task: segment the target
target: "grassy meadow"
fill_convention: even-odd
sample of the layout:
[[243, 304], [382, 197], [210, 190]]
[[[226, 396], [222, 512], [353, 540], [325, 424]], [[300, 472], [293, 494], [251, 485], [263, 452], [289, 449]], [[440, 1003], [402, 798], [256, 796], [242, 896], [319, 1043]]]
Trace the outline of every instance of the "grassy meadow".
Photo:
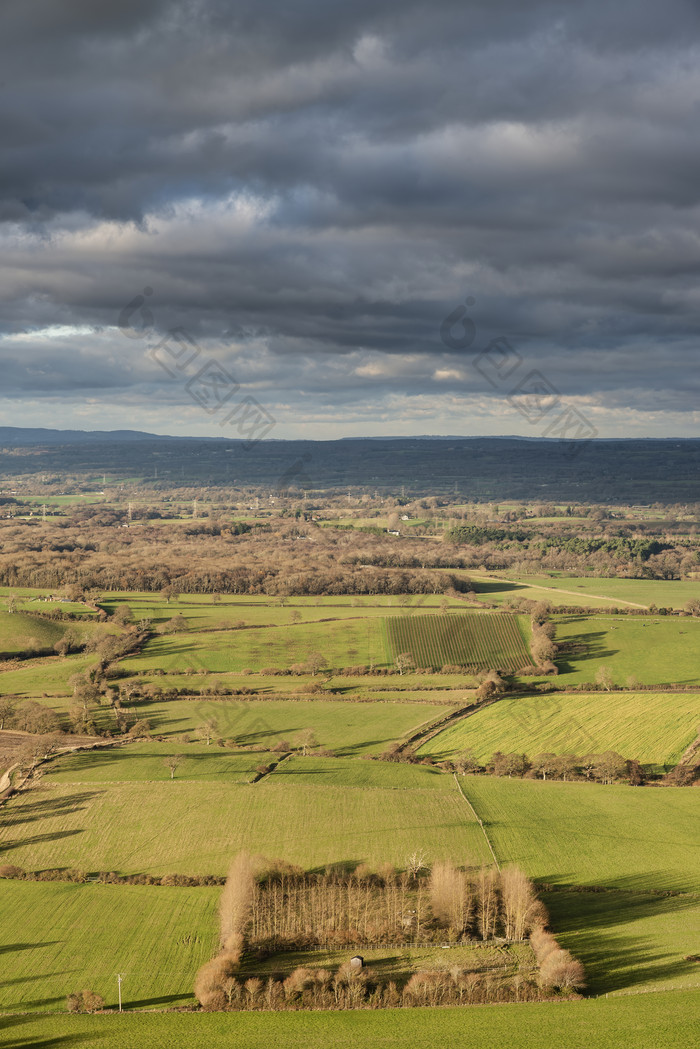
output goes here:
[[627, 606], [683, 608], [688, 600], [700, 598], [700, 580], [658, 580], [573, 576], [558, 573], [531, 575], [473, 572], [468, 573], [477, 596], [501, 604], [513, 598], [524, 597], [532, 600], [549, 602], [552, 607], [578, 605], [592, 608], [606, 608], [614, 605]]
[[45, 883], [2, 881], [3, 921], [0, 927], [0, 950], [7, 976], [0, 992], [0, 1011], [62, 1009], [68, 992], [88, 985], [112, 1004], [116, 1002], [116, 972], [124, 972], [123, 999], [126, 1008], [144, 1008], [182, 1004], [192, 1000], [192, 974], [214, 951], [216, 944], [216, 908], [220, 890], [211, 887], [179, 888], [157, 886]]
[[[53, 652], [53, 645], [63, 637], [69, 624], [63, 622], [44, 619], [38, 616], [23, 612], [8, 613], [7, 611], [0, 611], [0, 658], [11, 658], [27, 651]], [[76, 632], [81, 633], [81, 628], [87, 624], [78, 623]]]
[[613, 891], [598, 893], [578, 893], [567, 891], [545, 892], [542, 897], [547, 908], [559, 942], [581, 960], [586, 970], [588, 994], [620, 994], [635, 990], [671, 990], [699, 985], [698, 963], [686, 959], [696, 953], [700, 934], [700, 894], [663, 895], [646, 892]]
[[556, 660], [560, 674], [558, 683], [567, 685], [593, 682], [600, 666], [609, 667], [614, 683], [624, 686], [632, 675], [644, 685], [671, 683], [700, 686], [700, 618], [562, 615], [555, 617], [556, 642], [561, 648]]
[[114, 870], [123, 873], [150, 873], [225, 874], [232, 856], [243, 848], [271, 857], [281, 857], [309, 868], [335, 862], [379, 864], [385, 860], [402, 867], [415, 849], [423, 849], [427, 857], [479, 863], [489, 858], [480, 828], [456, 788], [444, 789], [451, 779], [426, 768], [418, 787], [412, 771], [399, 766], [372, 790], [338, 781], [320, 789], [324, 770], [320, 763], [314, 773], [304, 768], [298, 784], [293, 774], [267, 776], [253, 785], [224, 782], [225, 776], [199, 782], [177, 778], [172, 781], [81, 781], [53, 783], [48, 776], [35, 789], [10, 800], [4, 808], [0, 836], [0, 862], [13, 862], [29, 870], [70, 866], [89, 871]]
[[119, 1015], [73, 1016], [20, 1015], [9, 1017], [0, 1031], [2, 1049], [56, 1044], [65, 1049], [122, 1049], [126, 1046], [142, 1049], [169, 1049], [176, 1044], [192, 1049], [223, 1049], [234, 1044], [250, 1049], [269, 1049], [271, 1044], [285, 1045], [285, 1049], [401, 1049], [435, 1049], [436, 1044], [466, 1049], [508, 1045], [510, 1049], [549, 1049], [560, 1045], [570, 1049], [688, 1049], [695, 1037], [700, 1000], [700, 989], [670, 993], [539, 1004], [480, 1006], [466, 1011], [462, 1008], [348, 1011], [339, 1013], [255, 1013], [227, 1014], [147, 1013]]
[[482, 776], [459, 777], [460, 784], [483, 823], [499, 860], [518, 863], [537, 881], [559, 885], [594, 885], [633, 890], [700, 891], [700, 792], [694, 789], [666, 787], [662, 788], [523, 780]]
[[598, 692], [550, 694], [529, 696], [505, 696], [495, 704], [476, 711], [449, 726], [422, 746], [418, 752], [442, 759], [471, 748], [478, 761], [485, 762], [496, 750], [525, 752], [531, 757], [546, 752], [583, 754], [616, 750], [625, 757], [656, 766], [673, 766], [700, 731], [700, 695], [695, 693]]

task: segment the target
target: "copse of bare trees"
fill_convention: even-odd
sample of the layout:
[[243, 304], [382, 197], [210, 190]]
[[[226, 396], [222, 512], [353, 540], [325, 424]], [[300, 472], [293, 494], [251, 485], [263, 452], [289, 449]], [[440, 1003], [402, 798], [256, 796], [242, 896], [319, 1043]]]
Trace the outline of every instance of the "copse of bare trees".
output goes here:
[[[220, 953], [200, 969], [195, 982], [195, 993], [204, 1009], [271, 1009], [388, 1007], [534, 1000], [557, 990], [568, 994], [584, 984], [581, 964], [546, 931], [547, 914], [526, 874], [515, 865], [500, 872], [493, 867], [459, 868], [447, 861], [436, 862], [428, 874], [422, 860], [413, 862], [413, 870], [399, 871], [387, 864], [376, 874], [363, 865], [350, 874], [334, 867], [321, 874], [309, 874], [282, 861], [257, 865], [247, 853], [240, 853], [233, 862], [220, 901]], [[279, 951], [323, 943], [352, 945], [386, 942], [420, 943], [468, 940], [474, 937], [524, 942], [528, 934], [537, 965], [537, 981], [531, 973], [485, 975], [457, 967], [449, 971], [430, 970], [412, 975], [403, 987], [377, 982], [370, 969], [345, 962], [335, 974], [302, 966], [283, 979], [237, 976], [245, 946]]]
[[549, 619], [550, 607], [546, 602], [538, 602], [531, 611], [531, 617], [532, 637], [530, 646], [533, 657], [537, 665], [534, 669], [534, 673], [539, 673], [540, 669], [548, 673], [552, 672], [553, 661], [558, 651], [558, 646], [554, 643], [555, 630], [554, 626]]

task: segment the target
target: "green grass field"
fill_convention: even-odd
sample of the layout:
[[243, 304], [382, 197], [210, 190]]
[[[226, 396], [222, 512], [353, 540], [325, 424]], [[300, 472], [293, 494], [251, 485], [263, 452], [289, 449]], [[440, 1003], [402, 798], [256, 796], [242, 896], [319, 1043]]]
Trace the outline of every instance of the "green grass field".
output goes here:
[[32, 650], [52, 653], [54, 644], [62, 638], [67, 628], [65, 623], [49, 620], [23, 612], [8, 613], [0, 610], [0, 657], [9, 657]]
[[593, 592], [602, 596], [597, 597], [571, 587], [572, 593], [549, 586], [550, 580], [545, 577], [523, 576], [504, 576], [469, 570], [464, 573], [471, 581], [478, 600], [495, 604], [502, 605], [514, 599], [525, 598], [531, 601], [546, 601], [553, 607], [572, 605], [589, 607], [592, 611], [608, 608], [616, 602], [604, 595], [604, 591], [598, 590]]
[[0, 1010], [64, 1009], [66, 994], [89, 986], [111, 1004], [116, 1001], [116, 972], [124, 972], [123, 1001], [127, 1008], [163, 1007], [191, 1001], [193, 976], [199, 966], [213, 953], [216, 945], [216, 911], [219, 888], [189, 888], [2, 881], [3, 920], [0, 926], [0, 947], [5, 975], [0, 994]]
[[[305, 597], [297, 596], [283, 599], [253, 595], [221, 595], [215, 602], [210, 595], [183, 594], [169, 602], [154, 593], [121, 591], [105, 593], [99, 605], [111, 614], [121, 606], [128, 605], [135, 621], [148, 617], [156, 627], [181, 614], [192, 630], [216, 629], [242, 621], [250, 625], [264, 625], [284, 626], [293, 624], [299, 615], [302, 622], [312, 622], [321, 619], [371, 618], [384, 616], [388, 612], [409, 616], [419, 609], [426, 608], [437, 611], [444, 599], [442, 595], [396, 596], [392, 595], [350, 596], [346, 595]], [[450, 598], [448, 602], [451, 607], [461, 607], [461, 600]]]
[[423, 766], [375, 761], [359, 761], [351, 759], [327, 759], [309, 756], [305, 757], [295, 755], [281, 763], [271, 776], [277, 783], [285, 782], [292, 788], [303, 785], [326, 788], [333, 787], [408, 789], [436, 789], [453, 793], [454, 787], [452, 777], [439, 770]]
[[7, 610], [9, 595], [14, 595], [17, 609], [21, 611], [34, 612], [50, 612], [59, 611], [65, 613], [74, 613], [96, 617], [97, 613], [93, 609], [82, 603], [59, 599], [51, 601], [43, 600], [48, 597], [54, 596], [54, 592], [46, 589], [19, 587], [0, 587], [0, 609]]
[[204, 720], [211, 717], [216, 721], [216, 734], [225, 739], [234, 739], [239, 745], [262, 744], [273, 746], [281, 740], [293, 742], [296, 735], [307, 729], [313, 730], [320, 746], [335, 750], [340, 756], [383, 751], [389, 743], [409, 735], [420, 726], [439, 718], [453, 709], [453, 704], [441, 703], [422, 703], [378, 701], [358, 703], [325, 699], [269, 700], [177, 700], [141, 703], [131, 708], [141, 718], [148, 719], [154, 732], [176, 736], [185, 733], [193, 733]]
[[50, 701], [46, 704], [57, 710], [68, 710], [69, 702], [61, 702], [72, 694], [72, 688], [68, 683], [70, 677], [96, 664], [97, 658], [95, 654], [86, 654], [80, 653], [65, 657], [51, 656], [42, 657], [21, 662], [16, 668], [4, 670], [2, 674], [2, 693], [13, 693], [22, 699], [40, 697], [46, 693], [52, 697], [60, 697], [56, 703]]
[[366, 787], [337, 784], [322, 789], [308, 783], [291, 783], [293, 776], [268, 776], [254, 785], [176, 779], [171, 782], [52, 782], [46, 777], [40, 786], [9, 801], [3, 809], [0, 831], [0, 862], [14, 862], [29, 870], [71, 866], [91, 871], [116, 870], [125, 873], [225, 873], [232, 856], [243, 847], [269, 857], [283, 857], [308, 868], [335, 862], [379, 864], [386, 860], [402, 867], [413, 850], [422, 849], [432, 859], [451, 857], [460, 862], [481, 862], [489, 859], [483, 836], [457, 789], [443, 789], [449, 779], [425, 768], [421, 786], [407, 785], [405, 768], [397, 765], [393, 781], [367, 792]]
[[246, 667], [254, 671], [272, 667], [283, 669], [297, 663], [304, 663], [313, 653], [322, 653], [331, 668], [371, 663], [383, 667], [389, 662], [379, 617], [349, 619], [322, 623], [318, 622], [214, 632], [190, 632], [156, 637], [146, 643], [141, 653], [124, 659], [122, 664], [126, 670], [138, 674], [157, 668], [169, 671], [186, 669], [239, 672]]
[[473, 572], [468, 573], [475, 584], [475, 590], [479, 596], [498, 603], [517, 597], [548, 601], [552, 606], [583, 605], [593, 608], [632, 605], [683, 608], [688, 600], [700, 598], [700, 580], [656, 580], [570, 576], [558, 573], [531, 575]]
[[[518, 582], [544, 586], [555, 591], [572, 591], [583, 596], [594, 594], [603, 596], [608, 605], [623, 601], [647, 606], [668, 607], [681, 610], [689, 599], [700, 599], [700, 580], [656, 580], [578, 577], [556, 576], [525, 576], [516, 578]], [[582, 603], [571, 594], [562, 593], [563, 604]]]
[[698, 962], [686, 961], [688, 956], [697, 954], [700, 937], [700, 894], [666, 896], [640, 892], [573, 893], [556, 891], [541, 894], [559, 942], [581, 960], [585, 968], [588, 994], [623, 993], [631, 990], [670, 989], [697, 986], [700, 981]]
[[424, 744], [418, 752], [440, 758], [449, 757], [468, 748], [472, 749], [477, 760], [484, 762], [497, 750], [525, 752], [531, 757], [544, 752], [581, 754], [614, 750], [643, 763], [664, 766], [675, 765], [685, 749], [696, 737], [700, 729], [700, 695], [693, 693], [599, 692], [588, 694], [569, 693], [522, 697], [505, 696], [495, 704], [477, 711], [453, 724]]
[[459, 781], [481, 820], [500, 860], [520, 863], [530, 876], [542, 882], [563, 885], [596, 885], [633, 890], [654, 889], [700, 891], [700, 791], [688, 788], [640, 788], [579, 783], [549, 782], [480, 776], [459, 777]]
[[511, 1049], [550, 1049], [560, 1046], [570, 1049], [687, 1049], [695, 1042], [700, 1001], [700, 989], [678, 992], [570, 1002], [441, 1009], [363, 1010], [334, 1013], [161, 1014], [157, 1013], [88, 1016], [14, 1016], [6, 1020], [0, 1043], [1, 1049], [17, 1049], [21, 1046], [59, 1046], [63, 1049], [165, 1049], [180, 1045], [192, 1049], [223, 1049], [235, 1045], [251, 1049], [268, 1049], [272, 1045], [283, 1045], [287, 1049], [433, 1049], [438, 1045], [464, 1049], [507, 1046]]
[[172, 779], [170, 770], [163, 762], [174, 754], [184, 759], [174, 774], [177, 781], [198, 781], [228, 783], [247, 783], [255, 774], [255, 768], [270, 757], [263, 753], [240, 752], [201, 743], [173, 744], [153, 742], [132, 744], [128, 746], [76, 753], [59, 757], [48, 766], [44, 775], [47, 783], [79, 783], [158, 782]]
[[511, 616], [462, 613], [437, 616], [392, 617], [384, 620], [389, 647], [393, 660], [401, 653], [410, 653], [418, 666], [464, 665], [473, 671], [497, 668], [512, 671], [529, 664], [531, 658], [524, 640], [523, 629], [517, 617]]
[[562, 648], [556, 659], [560, 672], [559, 682], [566, 685], [593, 682], [600, 666], [609, 667], [615, 684], [624, 685], [632, 674], [644, 685], [668, 683], [700, 685], [700, 618], [601, 616], [555, 616], [557, 644]]

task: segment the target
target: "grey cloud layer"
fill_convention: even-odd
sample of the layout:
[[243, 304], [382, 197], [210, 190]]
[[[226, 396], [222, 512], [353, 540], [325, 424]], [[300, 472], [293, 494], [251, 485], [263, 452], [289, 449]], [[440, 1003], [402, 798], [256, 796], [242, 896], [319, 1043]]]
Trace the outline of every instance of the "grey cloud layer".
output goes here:
[[[147, 284], [154, 288], [152, 304], [161, 331], [181, 323], [214, 355], [235, 362], [241, 380], [277, 402], [325, 416], [335, 408], [338, 434], [352, 412], [384, 418], [427, 396], [454, 418], [454, 397], [471, 397], [500, 420], [499, 396], [472, 371], [469, 353], [449, 353], [437, 338], [440, 319], [468, 293], [476, 297], [477, 348], [504, 334], [566, 394], [605, 409], [605, 432], [625, 432], [627, 410], [669, 413], [669, 427], [696, 410], [700, 250], [700, 20], [697, 5], [682, 0], [568, 5], [553, 3], [371, 3], [121, 2], [6, 0], [1, 15], [0, 150], [0, 349], [5, 397], [120, 398], [130, 405], [177, 399], [175, 387], [113, 329], [120, 308]], [[61, 337], [45, 333], [59, 324], [80, 329]]]

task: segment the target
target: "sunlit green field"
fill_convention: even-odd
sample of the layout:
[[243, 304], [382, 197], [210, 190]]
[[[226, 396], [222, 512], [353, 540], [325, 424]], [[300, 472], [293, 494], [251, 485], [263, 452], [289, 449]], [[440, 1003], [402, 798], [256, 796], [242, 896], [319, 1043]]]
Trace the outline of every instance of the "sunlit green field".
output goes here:
[[582, 754], [615, 750], [624, 756], [644, 763], [665, 766], [675, 765], [685, 749], [696, 737], [700, 729], [700, 695], [696, 693], [599, 692], [589, 694], [569, 693], [528, 696], [505, 696], [495, 704], [477, 711], [448, 727], [425, 743], [418, 751], [441, 759], [470, 748], [478, 761], [485, 762], [496, 750], [525, 752], [531, 757], [545, 752]]
[[160, 1007], [191, 1001], [194, 972], [215, 950], [218, 888], [174, 888], [162, 886], [114, 885], [2, 881], [3, 920], [0, 926], [0, 951], [5, 975], [0, 997], [0, 1010], [64, 1009], [66, 994], [89, 986], [113, 1005], [117, 999], [116, 973], [124, 972], [123, 1003], [128, 1008]]
[[57, 1038], [62, 1049], [171, 1049], [172, 1045], [192, 1049], [221, 1049], [235, 1044], [250, 1049], [268, 1049], [272, 1045], [284, 1045], [286, 1049], [420, 1049], [435, 1049], [436, 1045], [467, 1049], [507, 1046], [511, 1049], [551, 1049], [559, 1045], [571, 1049], [687, 1049], [694, 1041], [700, 1004], [700, 990], [552, 1004], [488, 1006], [477, 1007], [465, 1013], [465, 1008], [385, 1010], [362, 1010], [333, 1013], [160, 1014], [156, 1013], [92, 1016], [16, 1016], [6, 1021], [2, 1049], [24, 1045], [48, 1045]]
[[609, 667], [614, 684], [625, 685], [632, 674], [645, 685], [667, 683], [700, 684], [700, 619], [683, 617], [571, 616], [556, 616], [556, 643], [563, 647], [556, 659], [560, 672], [558, 682], [564, 685], [593, 682], [600, 666]]
[[155, 637], [146, 643], [141, 653], [124, 659], [122, 665], [128, 671], [139, 674], [154, 668], [169, 671], [186, 669], [239, 672], [246, 668], [256, 671], [272, 667], [284, 670], [294, 664], [303, 664], [315, 653], [321, 653], [331, 668], [357, 664], [387, 665], [390, 661], [386, 648], [380, 618], [368, 618], [316, 623], [303, 623], [279, 627], [209, 632], [193, 632]]
[[387, 783], [392, 773], [375, 789], [336, 783], [323, 788], [307, 782], [296, 784], [293, 775], [268, 776], [253, 785], [178, 779], [165, 782], [51, 782], [48, 778], [30, 793], [11, 799], [4, 808], [0, 836], [0, 862], [14, 862], [29, 870], [66, 866], [93, 871], [113, 870], [130, 873], [224, 874], [233, 855], [242, 848], [273, 857], [281, 856], [306, 868], [337, 862], [404, 865], [410, 853], [420, 848], [431, 858], [451, 857], [460, 862], [483, 862], [489, 857], [480, 829], [457, 789], [442, 789], [448, 779], [426, 768], [419, 787], [414, 780], [406, 786], [406, 771], [398, 765], [391, 787]]
[[[45, 783], [96, 783], [155, 782], [176, 779], [180, 781], [192, 780], [225, 783], [246, 783], [254, 777], [256, 767], [269, 758], [265, 753], [232, 750], [209, 744], [195, 742], [175, 745], [171, 743], [147, 742], [121, 747], [79, 752], [58, 757], [47, 766], [44, 775]], [[167, 763], [172, 756], [181, 759], [179, 764], [173, 771]]]
[[558, 573], [535, 575], [519, 575], [515, 573], [495, 573], [469, 572], [479, 596], [500, 603], [516, 597], [547, 601], [554, 607], [562, 605], [584, 605], [594, 608], [631, 605], [683, 608], [689, 599], [700, 599], [700, 580], [655, 580], [569, 576]]
[[[279, 626], [322, 619], [370, 618], [390, 614], [410, 615], [422, 609], [436, 611], [445, 599], [442, 595], [395, 596], [391, 595], [349, 596], [296, 596], [282, 599], [261, 595], [219, 595], [215, 601], [212, 595], [183, 594], [169, 601], [153, 593], [124, 591], [104, 593], [99, 605], [111, 614], [124, 604], [132, 611], [133, 620], [150, 619], [156, 628], [176, 616], [182, 616], [193, 631], [227, 626], [242, 621], [249, 625], [265, 624]], [[449, 598], [447, 603], [452, 607], [463, 607], [459, 599]]]
[[[321, 699], [273, 700], [238, 700], [234, 698], [219, 700], [177, 700], [141, 703], [128, 709], [140, 718], [147, 720], [154, 733], [166, 735], [176, 742], [182, 734], [195, 734], [205, 721], [212, 722], [214, 737], [234, 741], [240, 745], [263, 745], [272, 747], [281, 741], [293, 742], [297, 735], [306, 730], [314, 731], [319, 746], [332, 749], [339, 754], [356, 754], [381, 751], [391, 742], [410, 734], [421, 726], [439, 718], [453, 709], [451, 704], [438, 704], [376, 701], [365, 703], [346, 702]], [[113, 717], [104, 709], [102, 720], [106, 725], [115, 723]]]
[[700, 894], [665, 895], [646, 892], [626, 892], [580, 893], [559, 891], [543, 893], [543, 898], [559, 941], [582, 961], [586, 972], [588, 993], [619, 993], [642, 989], [672, 989], [698, 986], [698, 963], [687, 959], [698, 952], [697, 946], [700, 935]]
[[597, 885], [635, 890], [664, 889], [700, 891], [700, 791], [691, 788], [610, 786], [582, 783], [549, 782], [483, 776], [458, 777], [479, 816], [500, 860], [519, 863], [532, 877], [547, 883]]
[[54, 644], [62, 638], [68, 626], [64, 623], [50, 620], [22, 612], [9, 613], [5, 611], [0, 611], [0, 657], [10, 657], [26, 651], [47, 652], [52, 654]]

